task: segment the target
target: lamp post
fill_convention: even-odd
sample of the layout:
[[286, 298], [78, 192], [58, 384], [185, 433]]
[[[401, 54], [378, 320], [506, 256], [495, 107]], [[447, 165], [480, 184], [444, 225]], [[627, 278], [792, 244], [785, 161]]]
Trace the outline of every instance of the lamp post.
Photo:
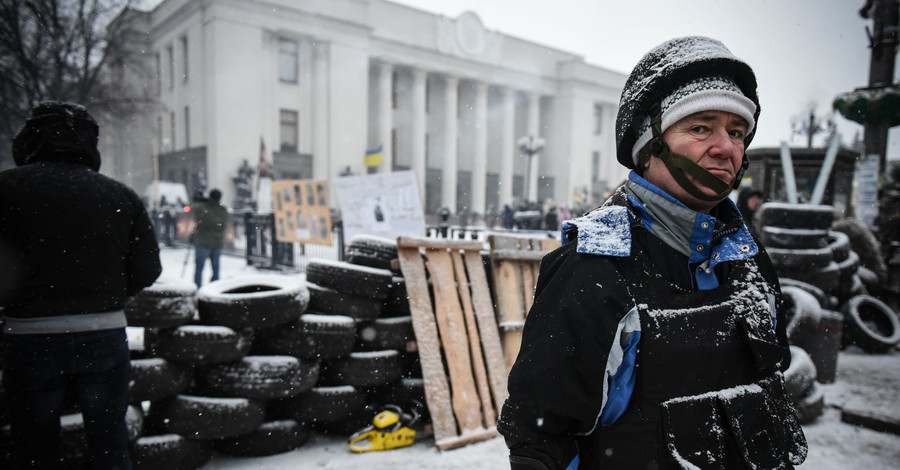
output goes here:
[[533, 135], [529, 135], [520, 138], [517, 142], [520, 153], [528, 156], [527, 171], [527, 175], [525, 185], [525, 195], [526, 199], [533, 202], [537, 202], [537, 184], [533, 179], [537, 173], [535, 156], [541, 152], [545, 144], [545, 139]]

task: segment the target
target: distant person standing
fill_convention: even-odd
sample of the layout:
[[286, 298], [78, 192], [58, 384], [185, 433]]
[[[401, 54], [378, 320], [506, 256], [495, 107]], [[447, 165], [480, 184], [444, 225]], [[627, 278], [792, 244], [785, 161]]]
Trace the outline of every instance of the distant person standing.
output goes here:
[[228, 219], [228, 210], [220, 203], [222, 194], [220, 190], [214, 189], [209, 192], [209, 198], [197, 206], [195, 210], [196, 225], [193, 236], [193, 241], [195, 248], [195, 283], [199, 288], [202, 283], [202, 273], [207, 259], [209, 259], [212, 269], [212, 276], [210, 281], [218, 281], [220, 274], [220, 266], [219, 262], [222, 249], [224, 245], [224, 232]]
[[0, 283], [0, 305], [5, 321], [3, 328], [4, 368], [3, 379], [9, 406], [14, 468], [67, 468], [61, 460], [60, 419], [66, 394], [80, 403], [87, 439], [89, 467], [97, 469], [131, 469], [125, 416], [129, 401], [130, 359], [125, 328], [124, 301], [153, 283], [161, 272], [158, 245], [152, 224], [140, 197], [126, 186], [99, 173], [101, 161], [97, 146], [100, 127], [83, 106], [58, 100], [38, 103], [13, 141], [12, 153], [17, 167], [0, 173], [0, 270], [8, 281]]
[[745, 224], [750, 230], [753, 235], [758, 237], [757, 228], [755, 221], [755, 216], [762, 202], [763, 193], [758, 189], [746, 186], [739, 189], [736, 205], [742, 216]]

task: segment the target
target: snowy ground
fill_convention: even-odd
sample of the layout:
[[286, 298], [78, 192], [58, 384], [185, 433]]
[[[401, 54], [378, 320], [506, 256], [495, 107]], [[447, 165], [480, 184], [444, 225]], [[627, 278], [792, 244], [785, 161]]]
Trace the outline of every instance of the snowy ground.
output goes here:
[[[805, 463], [798, 468], [809, 470], [844, 470], [852, 468], [875, 470], [900, 468], [900, 436], [841, 423], [839, 406], [870, 397], [880, 399], [887, 398], [890, 403], [897, 403], [896, 398], [900, 393], [900, 350], [886, 355], [869, 355], [852, 351], [842, 352], [838, 360], [838, 376], [835, 383], [824, 385], [826, 400], [826, 412], [813, 423], [803, 427], [809, 443], [809, 455]], [[202, 469], [267, 470], [339, 469], [394, 470], [398, 468], [427, 468], [431, 470], [467, 470], [508, 468], [506, 449], [502, 440], [498, 438], [445, 452], [436, 451], [433, 440], [425, 439], [410, 447], [384, 452], [357, 454], [350, 452], [343, 439], [314, 434], [308, 443], [295, 451], [267, 457], [247, 458], [216, 456]], [[186, 251], [182, 248], [162, 248], [163, 277], [189, 280], [193, 278], [193, 259], [181, 275]], [[221, 277], [228, 278], [259, 273], [255, 268], [247, 266], [243, 258], [223, 256]], [[893, 415], [900, 415], [900, 409], [893, 409]], [[208, 265], [205, 273], [208, 280], [209, 272]]]

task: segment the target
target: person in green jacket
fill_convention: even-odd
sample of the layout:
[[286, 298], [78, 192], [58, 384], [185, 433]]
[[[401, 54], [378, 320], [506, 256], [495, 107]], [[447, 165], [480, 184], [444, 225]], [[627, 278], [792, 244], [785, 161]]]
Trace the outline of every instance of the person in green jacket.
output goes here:
[[224, 232], [228, 218], [228, 210], [220, 203], [222, 194], [220, 190], [214, 188], [209, 194], [209, 199], [197, 207], [195, 214], [196, 225], [193, 236], [193, 241], [195, 248], [195, 283], [199, 288], [202, 283], [202, 274], [206, 260], [209, 259], [212, 269], [211, 281], [219, 280], [220, 270], [219, 260], [224, 243]]

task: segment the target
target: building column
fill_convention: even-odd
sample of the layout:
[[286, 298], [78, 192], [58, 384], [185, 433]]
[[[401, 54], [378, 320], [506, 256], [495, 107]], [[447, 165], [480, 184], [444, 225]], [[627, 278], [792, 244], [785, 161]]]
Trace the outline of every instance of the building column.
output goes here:
[[[530, 201], [536, 202], [538, 200], [539, 164], [540, 152], [534, 154], [529, 158], [527, 176], [530, 180], [525, 183], [527, 188], [527, 194], [524, 196]], [[540, 106], [538, 94], [528, 94], [528, 109], [527, 130], [528, 134], [537, 138], [541, 137], [540, 132], [539, 124]]]
[[381, 172], [391, 172], [393, 169], [393, 143], [392, 139], [393, 121], [393, 107], [392, 103], [393, 89], [393, 74], [394, 68], [392, 64], [382, 62], [379, 66], [379, 75], [378, 88], [379, 92], [378, 105], [378, 134], [382, 150], [383, 157], [381, 167]]
[[313, 47], [313, 116], [315, 123], [312, 146], [313, 156], [313, 178], [330, 180], [333, 175], [330, 163], [331, 159], [329, 154], [330, 122], [329, 118], [328, 99], [330, 94], [329, 83], [328, 56], [328, 47], [326, 43], [316, 42]]
[[453, 214], [457, 213], [458, 159], [458, 78], [447, 76], [445, 80], [444, 105], [444, 158], [442, 172], [442, 205], [448, 207]]
[[[472, 178], [472, 211], [477, 212], [483, 216], [487, 215], [486, 200], [487, 154], [487, 119], [488, 111], [487, 84], [480, 82], [475, 82], [474, 125], [474, 148]], [[495, 208], [498, 212], [500, 208]]]
[[514, 130], [514, 119], [515, 107], [513, 90], [504, 86], [501, 92], [502, 96], [502, 124], [500, 150], [501, 165], [500, 178], [500, 196], [499, 205], [512, 204], [513, 200], [513, 181], [514, 163], [515, 151], [516, 153]]
[[417, 181], [420, 199], [424, 208], [426, 197], [426, 151], [426, 121], [427, 117], [426, 110], [426, 87], [427, 73], [423, 70], [413, 70], [412, 103], [411, 138], [412, 142], [411, 149], [411, 166]]

